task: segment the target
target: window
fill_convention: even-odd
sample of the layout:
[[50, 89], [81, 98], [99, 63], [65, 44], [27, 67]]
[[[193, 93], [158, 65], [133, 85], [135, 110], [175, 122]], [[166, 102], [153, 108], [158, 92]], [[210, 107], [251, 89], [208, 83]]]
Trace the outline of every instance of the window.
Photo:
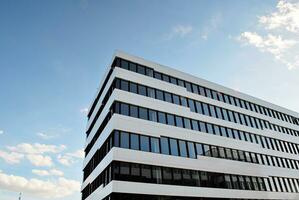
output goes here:
[[141, 175], [144, 182], [152, 182], [151, 175], [151, 166], [145, 165], [141, 165]]
[[222, 109], [223, 116], [224, 120], [229, 121], [231, 120], [228, 118], [227, 110], [226, 109]]
[[210, 115], [208, 105], [206, 103], [202, 103], [204, 114], [205, 115], [211, 116]]
[[213, 128], [212, 124], [207, 123], [207, 132], [210, 134], [214, 134]]
[[140, 65], [138, 65], [137, 68], [137, 73], [145, 75], [146, 74], [145, 71], [145, 67]]
[[210, 89], [206, 88], [205, 89], [206, 95], [208, 98], [212, 98], [211, 91]]
[[167, 124], [170, 125], [175, 126], [174, 115], [170, 114], [167, 114]]
[[202, 114], [203, 114], [203, 111], [201, 102], [196, 102], [198, 101], [195, 102], [196, 108], [197, 113]]
[[196, 112], [195, 107], [194, 101], [190, 99], [188, 99], [190, 109], [192, 112]]
[[173, 77], [170, 77], [170, 82], [173, 84], [177, 85], [177, 79]]
[[219, 147], [219, 157], [221, 158], [225, 158], [225, 152], [223, 147]]
[[129, 65], [128, 61], [124, 60], [121, 60], [121, 67], [128, 70], [129, 69]]
[[138, 107], [136, 106], [131, 105], [130, 108], [130, 116], [137, 118], [138, 118]]
[[206, 123], [202, 122], [199, 122], [200, 127], [200, 131], [203, 132], [207, 133], [206, 127]]
[[146, 75], [152, 77], [153, 77], [154, 72], [153, 69], [147, 68], [146, 69]]
[[170, 149], [171, 155], [178, 156], [178, 147], [177, 140], [175, 139], [169, 139], [170, 145]]
[[137, 93], [137, 84], [133, 83], [130, 83], [130, 92], [135, 93]]
[[184, 124], [185, 128], [190, 129], [191, 129], [191, 124], [190, 119], [186, 118], [184, 118]]
[[138, 94], [145, 96], [147, 96], [146, 91], [146, 87], [141, 85], [138, 85]]
[[187, 107], [187, 99], [184, 97], [180, 97], [181, 101], [181, 105]]
[[219, 126], [215, 125], [214, 124], [214, 128], [215, 134], [221, 136], [221, 134]]
[[149, 110], [149, 120], [152, 121], [157, 122], [157, 112], [153, 110]]
[[196, 147], [197, 155], [204, 155], [203, 151], [203, 147], [202, 144], [196, 143]]
[[126, 132], [121, 132], [120, 137], [121, 135], [120, 140], [120, 147], [125, 148], [129, 148], [129, 134]]
[[172, 182], [172, 172], [170, 168], [168, 168], [164, 167], [163, 169], [162, 167], [162, 172], [163, 178], [162, 180], [164, 184], [171, 184]]
[[194, 143], [190, 142], [187, 142], [188, 150], [190, 159], [191, 158], [196, 158], [195, 152]]
[[128, 91], [129, 91], [129, 82], [124, 80], [121, 80], [121, 90]]
[[216, 118], [216, 114], [215, 107], [212, 105], [208, 106], [210, 107], [211, 116]]
[[211, 156], [210, 146], [209, 145], [205, 145], [204, 143], [203, 147], [204, 155], [207, 156]]
[[155, 95], [155, 89], [151, 88], [148, 87], [147, 90], [147, 96], [152, 98], [156, 98]]
[[158, 122], [161, 123], [166, 124], [166, 118], [165, 113], [159, 112], [158, 113]]
[[139, 139], [138, 135], [134, 134], [130, 134], [130, 139], [131, 149], [138, 150], [139, 150]]
[[130, 63], [130, 71], [136, 72], [137, 70], [136, 64], [134, 63]]
[[156, 153], [160, 153], [159, 139], [157, 138], [150, 137], [152, 138], [150, 138], [151, 142], [151, 152]]
[[179, 79], [178, 80], [178, 85], [182, 87], [186, 87], [184, 85], [184, 81]]
[[180, 185], [182, 181], [182, 178], [181, 169], [172, 169], [173, 175], [173, 184], [176, 185]]
[[174, 104], [180, 105], [180, 101], [179, 96], [175, 95], [173, 95], [173, 100]]
[[147, 136], [140, 136], [140, 146], [142, 151], [149, 151], [149, 137]]
[[191, 84], [187, 82], [185, 82], [186, 87], [187, 91], [192, 92]]
[[217, 92], [213, 90], [212, 91], [212, 97], [214, 100], [218, 100]]
[[183, 127], [183, 122], [182, 117], [176, 116], [175, 115], [176, 125], [176, 126], [181, 127]]
[[162, 76], [162, 80], [166, 82], [170, 82], [170, 77], [168, 75], [164, 74]]
[[121, 103], [120, 106], [121, 113], [122, 115], [126, 115], [129, 116], [129, 105]]
[[165, 97], [165, 101], [170, 102], [168, 103], [172, 103], [172, 97], [170, 93], [166, 92], [164, 93]]
[[198, 122], [195, 120], [191, 120], [192, 125], [192, 129], [198, 131], [199, 131], [199, 129]]
[[119, 147], [120, 146], [119, 135], [119, 131], [114, 131], [114, 146]]
[[187, 155], [187, 151], [186, 142], [184, 141], [179, 140], [179, 146], [180, 152], [180, 156], [185, 157], [189, 156]]
[[169, 155], [169, 145], [168, 138], [162, 137], [161, 138], [161, 152], [162, 154], [166, 154]]
[[217, 107], [216, 106], [216, 110], [217, 118], [224, 119], [221, 111], [221, 108]]
[[198, 88], [197, 85], [193, 84], [192, 83], [192, 87], [193, 93], [198, 94], [199, 94]]
[[139, 118], [146, 120], [148, 120], [148, 113], [146, 108], [143, 108], [139, 107]]
[[160, 100], [164, 101], [164, 96], [162, 91], [160, 90], [156, 90], [156, 98]]
[[233, 136], [232, 129], [228, 128], [227, 129], [227, 137], [232, 138], [233, 138]]

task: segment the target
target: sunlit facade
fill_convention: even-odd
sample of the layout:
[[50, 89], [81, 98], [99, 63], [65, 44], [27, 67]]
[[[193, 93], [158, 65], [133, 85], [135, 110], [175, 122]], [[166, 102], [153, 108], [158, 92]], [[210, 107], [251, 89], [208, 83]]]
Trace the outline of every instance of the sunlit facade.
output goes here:
[[179, 200], [238, 199], [299, 199], [299, 114], [289, 110], [242, 93], [147, 60], [118, 51], [113, 57], [111, 64], [107, 70], [88, 112], [88, 121], [86, 135], [85, 158], [83, 166], [82, 200], [114, 200], [127, 199], [146, 200], [150, 199], [165, 200], [175, 199]]

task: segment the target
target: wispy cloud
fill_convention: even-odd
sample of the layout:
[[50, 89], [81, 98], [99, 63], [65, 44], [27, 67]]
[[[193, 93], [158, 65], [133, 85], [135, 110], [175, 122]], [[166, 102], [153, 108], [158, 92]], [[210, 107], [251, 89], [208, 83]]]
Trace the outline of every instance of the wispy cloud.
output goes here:
[[169, 40], [179, 37], [179, 38], [183, 38], [192, 33], [193, 29], [193, 26], [187, 24], [185, 25], [180, 24], [173, 26], [170, 32], [170, 33], [167, 34], [165, 38], [168, 40]]
[[40, 176], [62, 176], [65, 174], [61, 171], [56, 169], [44, 170], [34, 169], [33, 168], [32, 173], [37, 175]]
[[239, 38], [239, 41], [251, 45], [255, 47], [262, 52], [266, 52], [271, 54], [274, 58], [276, 60], [282, 63], [287, 66], [289, 70], [295, 69], [299, 67], [299, 7], [299, 3], [294, 3], [283, 1], [279, 1], [277, 5], [277, 11], [264, 16], [259, 17], [258, 21], [260, 25], [264, 27], [265, 31], [269, 33], [263, 35], [253, 31], [246, 31], [242, 33]]
[[0, 172], [0, 188], [16, 192], [23, 191], [21, 192], [27, 193], [40, 198], [52, 199], [55, 198], [62, 198], [70, 195], [76, 192], [80, 192], [80, 182], [73, 180], [68, 179], [61, 177], [57, 179], [49, 180], [46, 181], [38, 179], [28, 179], [24, 177], [10, 174], [5, 174], [4, 172]]
[[32, 144], [28, 143], [21, 143], [15, 146], [9, 146], [6, 148], [14, 152], [16, 152], [30, 154], [36, 154], [53, 153], [58, 153], [66, 149], [66, 146], [64, 145], [51, 145], [36, 143]]
[[53, 138], [57, 137], [57, 135], [53, 135], [42, 132], [40, 132], [36, 133], [37, 136], [45, 140], [53, 139]]
[[0, 135], [4, 134], [4, 130], [0, 130]]
[[205, 40], [207, 40], [210, 34], [218, 28], [221, 23], [222, 19], [222, 14], [220, 13], [218, 13], [214, 15], [207, 21], [207, 24], [202, 27], [204, 28], [201, 28], [200, 33], [200, 37]]
[[61, 164], [66, 166], [70, 166], [75, 163], [84, 158], [84, 150], [82, 149], [78, 150], [77, 151], [63, 154], [59, 154], [57, 157], [57, 161]]

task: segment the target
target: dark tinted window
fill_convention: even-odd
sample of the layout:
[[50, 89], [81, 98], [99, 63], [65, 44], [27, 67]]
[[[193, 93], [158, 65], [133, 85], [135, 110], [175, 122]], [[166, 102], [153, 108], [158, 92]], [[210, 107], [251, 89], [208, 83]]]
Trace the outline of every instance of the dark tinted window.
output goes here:
[[160, 90], [156, 90], [156, 98], [160, 100], [164, 101], [164, 96], [162, 91]]
[[133, 83], [130, 83], [130, 92], [135, 93], [137, 93], [137, 84]]
[[138, 118], [138, 107], [136, 106], [131, 105], [130, 108], [130, 116]]
[[148, 113], [146, 108], [141, 108], [140, 106], [139, 111], [139, 118], [143, 119], [148, 120]]
[[128, 91], [129, 91], [129, 82], [124, 80], [121, 80], [121, 90]]
[[120, 143], [120, 147], [125, 148], [129, 148], [129, 134], [125, 132], [121, 132], [120, 137], [121, 135], [120, 140], [121, 138]]
[[145, 96], [147, 95], [146, 92], [146, 87], [144, 86], [139, 85], [138, 88], [138, 93]]
[[127, 115], [128, 117], [129, 113], [129, 106], [126, 104], [122, 104], [124, 103], [120, 104], [120, 108], [122, 116], [123, 115]]

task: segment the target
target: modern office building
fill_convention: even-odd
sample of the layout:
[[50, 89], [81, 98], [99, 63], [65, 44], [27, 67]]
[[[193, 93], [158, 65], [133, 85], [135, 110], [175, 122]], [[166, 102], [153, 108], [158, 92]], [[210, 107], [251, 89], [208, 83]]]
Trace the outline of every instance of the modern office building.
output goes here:
[[299, 114], [284, 108], [239, 92], [147, 60], [120, 52], [116, 52], [104, 77], [89, 110], [85, 151], [86, 155], [83, 168], [84, 176], [82, 187], [82, 200], [167, 200], [174, 199], [178, 200], [239, 199], [299, 199]]

